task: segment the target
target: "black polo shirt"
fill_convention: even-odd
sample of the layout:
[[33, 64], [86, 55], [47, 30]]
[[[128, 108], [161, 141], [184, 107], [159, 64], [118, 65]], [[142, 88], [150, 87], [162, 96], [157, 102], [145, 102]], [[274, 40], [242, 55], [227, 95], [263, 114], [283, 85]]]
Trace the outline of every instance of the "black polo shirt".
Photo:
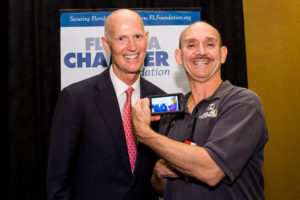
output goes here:
[[230, 82], [224, 81], [213, 95], [199, 102], [190, 114], [187, 109], [186, 103], [190, 93], [185, 96], [185, 113], [174, 115], [165, 115], [161, 121], [159, 132], [169, 137], [178, 141], [184, 141], [189, 138], [194, 142], [205, 149], [216, 163], [224, 172], [226, 176], [217, 186], [211, 187], [200, 181], [191, 178], [187, 184], [185, 177], [173, 179], [168, 179], [166, 188], [164, 194], [164, 200], [181, 200], [185, 199], [190, 200], [196, 199], [209, 200], [235, 200], [251, 199], [256, 200], [264, 199], [263, 188], [264, 190], [264, 181], [262, 171], [263, 157], [263, 150], [265, 145], [268, 140], [268, 132], [261, 102], [258, 96], [253, 92], [248, 89], [234, 86]]

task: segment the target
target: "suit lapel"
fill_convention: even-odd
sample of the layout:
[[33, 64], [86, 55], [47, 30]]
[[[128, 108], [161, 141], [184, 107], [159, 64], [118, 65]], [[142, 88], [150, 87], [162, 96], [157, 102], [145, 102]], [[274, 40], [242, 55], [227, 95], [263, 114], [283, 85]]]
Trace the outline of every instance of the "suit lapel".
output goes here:
[[141, 93], [140, 97], [141, 95], [141, 98], [145, 98], [146, 96], [151, 95], [151, 91], [147, 88], [145, 81], [142, 77], [140, 80]]
[[130, 164], [129, 159], [126, 142], [121, 116], [117, 99], [111, 80], [109, 74], [109, 69], [102, 73], [98, 83], [96, 87], [99, 91], [95, 96], [95, 100], [98, 108], [104, 119], [111, 133], [120, 154], [123, 162], [128, 172], [131, 174]]
[[[142, 148], [145, 148], [143, 144], [139, 143], [141, 144], [138, 144], [138, 149], [137, 153], [136, 164], [134, 174], [139, 174], [139, 171], [144, 168], [143, 165], [144, 164], [143, 160], [143, 156], [141, 152]], [[153, 93], [147, 86], [147, 85], [146, 81], [142, 78], [140, 80], [141, 93], [140, 96], [142, 98], [144, 98], [149, 95], [152, 95]], [[134, 177], [133, 181], [136, 179]], [[133, 176], [135, 177], [137, 176]]]

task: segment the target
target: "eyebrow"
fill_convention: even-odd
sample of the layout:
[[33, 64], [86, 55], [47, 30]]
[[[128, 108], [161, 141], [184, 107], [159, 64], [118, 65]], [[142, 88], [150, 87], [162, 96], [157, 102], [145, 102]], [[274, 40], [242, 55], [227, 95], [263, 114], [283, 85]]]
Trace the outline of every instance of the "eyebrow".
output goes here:
[[220, 41], [216, 38], [212, 37], [207, 37], [208, 42], [209, 41], [213, 41], [217, 43]]
[[194, 42], [198, 41], [197, 40], [192, 38], [191, 39], [187, 39], [183, 41], [183, 43]]
[[[218, 43], [219, 42], [217, 38], [211, 37], [206, 37], [205, 39], [208, 41], [213, 41]], [[194, 42], [195, 42], [198, 40], [194, 38], [190, 38], [185, 40], [184, 39], [183, 43]]]

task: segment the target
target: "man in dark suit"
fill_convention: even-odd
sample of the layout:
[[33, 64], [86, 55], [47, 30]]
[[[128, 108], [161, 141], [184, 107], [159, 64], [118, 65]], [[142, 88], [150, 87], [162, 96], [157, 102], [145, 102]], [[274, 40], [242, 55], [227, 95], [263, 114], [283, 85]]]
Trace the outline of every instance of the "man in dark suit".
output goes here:
[[148, 200], [158, 199], [151, 186], [150, 179], [154, 165], [157, 159], [156, 155], [147, 147], [134, 141], [133, 146], [137, 149], [136, 157], [132, 157], [128, 150], [132, 147], [127, 147], [128, 139], [122, 122], [125, 112], [123, 108], [127, 98], [126, 91], [128, 87], [133, 89], [131, 100], [132, 105], [140, 98], [150, 95], [165, 93], [162, 90], [140, 77], [140, 70], [145, 59], [148, 40], [148, 32], [145, 32], [142, 20], [136, 12], [126, 9], [122, 9], [113, 12], [105, 21], [105, 37], [101, 37], [104, 49], [112, 55], [112, 65], [105, 71], [98, 75], [71, 85], [63, 89], [59, 96], [52, 122], [49, 151], [47, 178], [47, 200], [54, 200], [107, 200]]

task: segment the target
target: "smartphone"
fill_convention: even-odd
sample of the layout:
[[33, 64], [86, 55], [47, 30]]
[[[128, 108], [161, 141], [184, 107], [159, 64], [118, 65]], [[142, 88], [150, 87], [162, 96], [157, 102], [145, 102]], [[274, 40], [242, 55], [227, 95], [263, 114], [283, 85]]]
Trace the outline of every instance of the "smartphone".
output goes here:
[[148, 96], [149, 100], [150, 98], [150, 103], [151, 115], [158, 115], [163, 114], [174, 113], [183, 112], [184, 106], [182, 102], [183, 98], [184, 97], [182, 93], [175, 93], [171, 94], [157, 95]]

